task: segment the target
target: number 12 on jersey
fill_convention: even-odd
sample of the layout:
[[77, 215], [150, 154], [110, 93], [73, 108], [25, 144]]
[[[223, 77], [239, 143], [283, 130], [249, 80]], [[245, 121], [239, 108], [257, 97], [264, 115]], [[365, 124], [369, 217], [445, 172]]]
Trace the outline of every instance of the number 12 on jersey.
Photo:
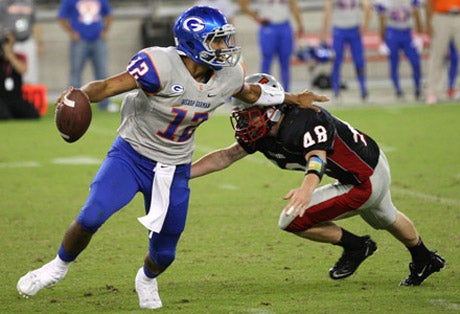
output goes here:
[[[174, 118], [168, 125], [164, 131], [158, 131], [157, 135], [172, 141], [183, 142], [189, 140], [192, 135], [198, 126], [209, 118], [209, 114], [206, 112], [195, 112], [190, 122], [190, 125], [186, 126], [184, 122], [186, 116], [189, 111], [177, 108], [172, 108], [172, 113], [174, 114]], [[175, 135], [182, 127], [183, 129], [179, 136]]]

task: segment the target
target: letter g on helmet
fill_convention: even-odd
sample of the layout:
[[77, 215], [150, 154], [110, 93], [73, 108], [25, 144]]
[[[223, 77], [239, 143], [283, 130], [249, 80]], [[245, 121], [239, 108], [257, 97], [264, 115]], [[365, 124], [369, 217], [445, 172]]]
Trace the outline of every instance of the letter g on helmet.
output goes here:
[[183, 28], [187, 31], [191, 32], [196, 33], [200, 32], [205, 29], [206, 24], [205, 23], [203, 20], [197, 17], [191, 17], [184, 20], [183, 24]]

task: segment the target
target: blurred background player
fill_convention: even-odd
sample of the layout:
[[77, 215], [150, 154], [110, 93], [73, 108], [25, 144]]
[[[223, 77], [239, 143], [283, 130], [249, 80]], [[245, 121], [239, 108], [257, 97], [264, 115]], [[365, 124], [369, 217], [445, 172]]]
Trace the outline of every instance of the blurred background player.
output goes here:
[[458, 52], [453, 41], [451, 41], [449, 45], [449, 52], [447, 58], [446, 58], [448, 62], [448, 84], [447, 97], [452, 100], [454, 100], [457, 98], [455, 86], [458, 72]]
[[[411, 65], [412, 69], [412, 76], [414, 84], [414, 95], [416, 100], [419, 100], [421, 95], [421, 54], [423, 45], [420, 41], [421, 37], [414, 38], [412, 32], [414, 23], [417, 34], [422, 34], [422, 28], [420, 10], [420, 0], [378, 0], [375, 5], [379, 18], [379, 24], [381, 40], [388, 47], [388, 51], [390, 70], [390, 76], [394, 86], [395, 92], [397, 98], [404, 98], [404, 93], [400, 84], [399, 71], [400, 51], [403, 51]], [[418, 44], [415, 40], [419, 40]]]
[[427, 104], [436, 104], [438, 100], [441, 79], [443, 71], [442, 71], [444, 59], [448, 53], [450, 44], [452, 41], [458, 51], [460, 51], [460, 0], [426, 0], [425, 10], [426, 20], [426, 30], [427, 34], [430, 38], [430, 52], [428, 64], [427, 96], [426, 100]]
[[18, 53], [14, 52], [15, 37], [13, 33], [9, 31], [2, 30], [0, 33], [0, 120], [15, 119], [38, 119], [40, 116], [35, 106], [24, 99], [22, 95], [22, 75], [27, 71], [27, 64], [25, 60], [25, 56]]
[[[90, 60], [93, 68], [95, 80], [98, 80], [107, 77], [108, 58], [107, 43], [107, 36], [112, 20], [112, 10], [108, 0], [61, 0], [58, 15], [58, 22], [66, 32], [70, 35], [69, 58], [70, 71], [69, 74], [69, 82], [70, 86], [77, 87], [81, 87], [82, 74], [87, 60]], [[100, 101], [98, 107], [100, 110], [113, 112], [118, 111], [118, 107], [110, 102], [108, 98]]]
[[281, 80], [286, 91], [290, 91], [291, 73], [291, 56], [294, 50], [295, 38], [293, 29], [290, 20], [292, 16], [296, 22], [297, 26], [296, 38], [301, 38], [304, 34], [304, 28], [300, 11], [297, 0], [259, 0], [253, 7], [250, 0], [239, 0], [241, 10], [250, 16], [259, 24], [258, 41], [261, 54], [261, 72], [268, 73], [272, 73], [272, 69], [273, 59], [277, 56], [278, 60]]
[[340, 97], [341, 81], [341, 69], [345, 52], [345, 45], [349, 46], [351, 54], [355, 67], [356, 74], [359, 84], [361, 99], [365, 101], [368, 97], [368, 92], [366, 80], [366, 66], [365, 57], [362, 40], [362, 36], [368, 29], [371, 16], [371, 6], [369, 0], [325, 0], [323, 26], [321, 38], [323, 41], [327, 41], [332, 31], [332, 47], [335, 53], [331, 74], [331, 82], [333, 93], [336, 98]]
[[[258, 106], [248, 107], [237, 101], [236, 108], [230, 117], [235, 131], [236, 143], [207, 154], [192, 164], [191, 177], [197, 177], [226, 168], [236, 161], [250, 154], [260, 152], [281, 169], [301, 171], [305, 174], [299, 187], [291, 190], [283, 198], [289, 201], [280, 214], [279, 227], [302, 238], [318, 242], [329, 243], [343, 248], [343, 254], [329, 271], [330, 279], [339, 280], [351, 276], [363, 261], [377, 251], [377, 244], [368, 236], [358, 236], [337, 225], [334, 221], [358, 215], [373, 228], [386, 230], [404, 245], [411, 254], [412, 261], [409, 265], [410, 275], [400, 282], [400, 286], [418, 286], [429, 276], [445, 267], [445, 260], [438, 254], [427, 249], [411, 220], [394, 206], [392, 202], [390, 188], [391, 177], [389, 165], [384, 153], [371, 137], [332, 115], [322, 107], [320, 113], [309, 109], [301, 109], [286, 104], [262, 108]], [[266, 84], [282, 90], [281, 86], [271, 75], [260, 73], [246, 77], [246, 82]], [[318, 187], [324, 174], [337, 180], [335, 182]]]

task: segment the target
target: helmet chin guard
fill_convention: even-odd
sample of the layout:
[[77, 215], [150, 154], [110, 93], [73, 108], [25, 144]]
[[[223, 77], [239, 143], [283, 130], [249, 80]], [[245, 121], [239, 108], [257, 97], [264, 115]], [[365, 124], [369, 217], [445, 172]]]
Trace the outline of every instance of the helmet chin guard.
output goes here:
[[[278, 122], [281, 116], [281, 111], [279, 106], [256, 106], [242, 102], [241, 100], [235, 98], [233, 104], [235, 108], [232, 112], [230, 119], [232, 126], [235, 131], [235, 136], [240, 139], [245, 143], [252, 144], [256, 141], [267, 135], [274, 123]], [[263, 85], [267, 85], [279, 91], [284, 91], [282, 86], [272, 75], [264, 73], [256, 73], [245, 77], [245, 83], [254, 83]]]
[[[174, 26], [174, 33], [177, 49], [196, 62], [210, 66], [213, 70], [219, 70], [223, 67], [232, 67], [236, 65], [240, 58], [241, 48], [236, 45], [235, 37], [236, 31], [234, 26], [229, 24], [225, 16], [217, 9], [205, 6], [195, 6], [182, 13], [177, 19]], [[224, 41], [227, 48], [219, 49], [214, 49], [213, 44], [219, 41]]]

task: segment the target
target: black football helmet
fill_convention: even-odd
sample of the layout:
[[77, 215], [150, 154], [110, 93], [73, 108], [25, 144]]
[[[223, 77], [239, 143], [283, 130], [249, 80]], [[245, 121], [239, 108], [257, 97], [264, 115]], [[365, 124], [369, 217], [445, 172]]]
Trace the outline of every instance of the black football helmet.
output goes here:
[[[231, 114], [230, 119], [232, 126], [235, 131], [235, 136], [244, 142], [252, 145], [254, 142], [267, 135], [273, 124], [280, 120], [281, 113], [280, 106], [252, 106], [241, 101], [242, 100], [235, 99], [233, 104], [235, 108], [233, 110]], [[266, 84], [275, 89], [280, 91], [284, 91], [282, 85], [271, 75], [263, 73], [258, 73], [247, 76], [244, 82], [251, 83]]]

